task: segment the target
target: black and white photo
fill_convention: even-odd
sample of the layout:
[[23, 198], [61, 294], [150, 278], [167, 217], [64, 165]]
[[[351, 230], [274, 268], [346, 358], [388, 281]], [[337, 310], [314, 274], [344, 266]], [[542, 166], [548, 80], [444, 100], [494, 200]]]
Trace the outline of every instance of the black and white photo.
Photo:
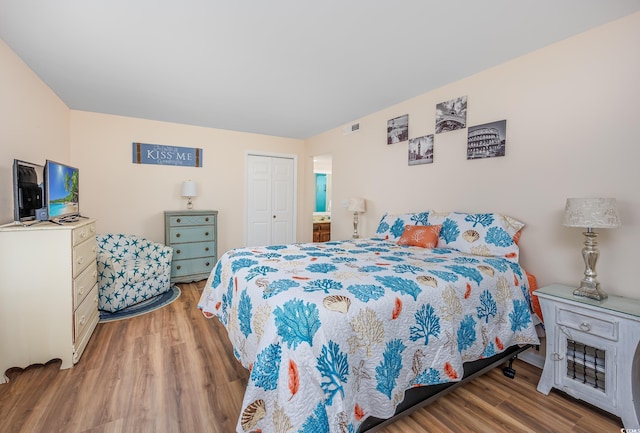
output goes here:
[[409, 140], [408, 165], [428, 164], [433, 162], [434, 134], [413, 138]]
[[496, 157], [505, 155], [506, 137], [506, 120], [502, 120], [470, 127], [468, 128], [467, 159], [475, 159]]
[[436, 104], [436, 125], [435, 132], [440, 133], [466, 128], [467, 104], [467, 96], [463, 96], [448, 101]]
[[407, 141], [409, 136], [408, 127], [408, 120], [409, 116], [407, 113], [406, 115], [400, 116], [393, 119], [388, 120], [387, 125], [387, 143], [388, 145], [405, 141]]

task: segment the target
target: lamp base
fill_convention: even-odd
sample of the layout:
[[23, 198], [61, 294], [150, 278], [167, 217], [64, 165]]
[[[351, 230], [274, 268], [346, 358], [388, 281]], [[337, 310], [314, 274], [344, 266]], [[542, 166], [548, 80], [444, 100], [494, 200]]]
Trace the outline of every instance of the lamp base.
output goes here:
[[353, 227], [354, 229], [352, 237], [353, 239], [357, 239], [359, 238], [358, 229], [358, 212], [354, 212]]
[[600, 301], [604, 300], [608, 298], [608, 294], [600, 289], [600, 283], [591, 284], [582, 281], [580, 287], [574, 290], [573, 295], [593, 299]]

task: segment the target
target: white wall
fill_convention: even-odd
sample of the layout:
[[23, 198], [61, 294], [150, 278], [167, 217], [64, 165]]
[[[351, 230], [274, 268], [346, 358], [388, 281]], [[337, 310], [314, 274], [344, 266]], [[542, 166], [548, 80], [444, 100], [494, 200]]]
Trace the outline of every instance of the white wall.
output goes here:
[[69, 109], [31, 70], [4, 42], [0, 39], [0, 223], [7, 223], [13, 221], [12, 166], [13, 158], [44, 165], [46, 158], [61, 162], [68, 162], [70, 154], [69, 145]]
[[[81, 112], [71, 110], [0, 40], [0, 122], [0, 222], [12, 221], [11, 164], [13, 157], [41, 163], [47, 158], [71, 163], [81, 168], [82, 213], [99, 218], [99, 230], [134, 232], [162, 240], [162, 210], [183, 208], [185, 202], [179, 196], [180, 183], [189, 177], [197, 181], [201, 192], [195, 207], [220, 210], [220, 251], [243, 244], [244, 155], [248, 150], [299, 154], [298, 176], [303, 180], [299, 188], [298, 241], [310, 240], [313, 203], [313, 155], [333, 155], [332, 239], [347, 238], [351, 236], [351, 215], [340, 208], [341, 201], [357, 195], [367, 198], [367, 213], [361, 218], [360, 233], [372, 234], [382, 213], [428, 209], [503, 212], [528, 223], [521, 240], [523, 265], [543, 284], [554, 282], [576, 284], [584, 270], [580, 252], [583, 240], [579, 229], [564, 228], [561, 221], [565, 198], [573, 196], [613, 196], [619, 200], [623, 228], [601, 231], [598, 273], [604, 289], [613, 294], [640, 297], [633, 273], [640, 232], [638, 221], [640, 203], [636, 189], [640, 181], [637, 165], [640, 157], [637, 134], [640, 66], [640, 13], [635, 14], [360, 119], [361, 131], [344, 137], [340, 128], [302, 141]], [[406, 143], [386, 146], [386, 120], [409, 113], [411, 137], [434, 133], [434, 104], [467, 94], [469, 125], [507, 119], [507, 156], [485, 160], [466, 161], [466, 130], [436, 135], [434, 164], [408, 167]], [[133, 141], [203, 148], [205, 165], [202, 169], [131, 164], [130, 154]]]
[[[197, 183], [198, 195], [194, 200], [194, 209], [207, 209], [218, 210], [218, 254], [244, 244], [245, 175], [245, 158], [248, 151], [297, 155], [299, 161], [298, 177], [304, 179], [303, 164], [304, 144], [299, 140], [245, 133], [71, 110], [71, 151], [73, 164], [80, 168], [81, 213], [98, 219], [97, 226], [99, 232], [117, 232], [134, 233], [164, 242], [164, 210], [186, 209], [186, 200], [180, 196], [182, 182], [190, 178]], [[132, 142], [199, 148], [203, 148], [203, 167], [199, 168], [132, 163]], [[300, 187], [297, 196], [300, 210], [304, 203]], [[303, 239], [302, 224], [298, 223], [298, 240]], [[298, 209], [298, 222], [302, 218]]]
[[[360, 119], [360, 132], [344, 136], [340, 127], [306, 140], [308, 156], [330, 153], [333, 157], [333, 190], [332, 239], [349, 238], [352, 216], [338, 205], [353, 195], [367, 198], [367, 211], [361, 218], [360, 233], [372, 235], [384, 211], [399, 212], [434, 209], [438, 211], [500, 212], [518, 218], [527, 224], [521, 238], [522, 263], [528, 271], [536, 275], [540, 285], [556, 282], [577, 285], [585, 270], [580, 251], [584, 240], [580, 229], [563, 227], [562, 216], [566, 197], [595, 196], [614, 197], [618, 200], [623, 226], [613, 230], [600, 230], [599, 245], [601, 253], [597, 268], [602, 288], [612, 294], [640, 297], [640, 291], [633, 271], [637, 265], [640, 226], [639, 173], [640, 150], [637, 103], [640, 98], [640, 12], [629, 16]], [[506, 157], [466, 161], [467, 129], [435, 135], [434, 164], [407, 166], [407, 143], [386, 145], [386, 121], [400, 115], [409, 114], [410, 138], [435, 133], [435, 104], [464, 95], [468, 96], [468, 126], [507, 119]], [[311, 195], [312, 187], [307, 181], [306, 192]]]

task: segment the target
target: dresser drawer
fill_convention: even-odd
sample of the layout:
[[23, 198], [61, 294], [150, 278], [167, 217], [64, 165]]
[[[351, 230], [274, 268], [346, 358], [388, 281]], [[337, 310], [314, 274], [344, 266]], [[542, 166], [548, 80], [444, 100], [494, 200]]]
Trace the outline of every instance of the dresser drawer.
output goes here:
[[215, 247], [215, 242], [209, 241], [205, 242], [179, 243], [174, 244], [173, 260], [189, 259], [199, 257], [211, 257], [216, 250]]
[[170, 242], [174, 247], [179, 243], [191, 242], [212, 241], [214, 240], [214, 230], [212, 226], [204, 226], [200, 227], [190, 227], [170, 228]]
[[74, 312], [74, 341], [83, 335], [95, 315], [98, 314], [98, 285], [96, 283], [89, 293]]
[[92, 237], [95, 238], [96, 230], [95, 223], [91, 223], [74, 229], [72, 233], [72, 245], [75, 246], [83, 242]]
[[207, 215], [182, 215], [176, 216], [169, 217], [169, 225], [172, 227], [180, 227], [194, 225], [200, 225], [198, 226], [207, 225], [211, 225], [215, 222], [213, 216]]
[[178, 277], [182, 276], [186, 276], [196, 274], [210, 273], [213, 268], [214, 264], [215, 264], [213, 258], [196, 258], [198, 259], [182, 260], [176, 260], [172, 261], [172, 276]]
[[614, 341], [618, 341], [618, 322], [604, 317], [595, 317], [591, 315], [587, 311], [583, 312], [572, 311], [559, 306], [557, 310], [557, 317], [556, 321], [558, 325], [564, 326], [586, 333], [594, 335]]
[[77, 308], [97, 282], [97, 265], [94, 260], [77, 278], [73, 279], [74, 309]]
[[72, 257], [73, 259], [73, 276], [74, 278], [80, 274], [89, 265], [96, 262], [97, 250], [97, 245], [94, 237], [80, 244], [73, 247]]

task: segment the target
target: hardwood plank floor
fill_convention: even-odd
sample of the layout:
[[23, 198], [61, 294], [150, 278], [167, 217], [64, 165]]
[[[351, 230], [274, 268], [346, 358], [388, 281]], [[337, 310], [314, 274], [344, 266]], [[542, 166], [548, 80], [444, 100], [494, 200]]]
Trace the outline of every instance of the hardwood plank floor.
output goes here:
[[[60, 361], [7, 371], [10, 382], [0, 386], [0, 433], [121, 433], [144, 432], [167, 433], [234, 433], [248, 374], [234, 358], [224, 329], [216, 319], [205, 319], [196, 307], [204, 282], [192, 284], [180, 284], [183, 293], [175, 302], [157, 311], [127, 320], [99, 324], [80, 361], [74, 368], [59, 371]], [[541, 370], [521, 361], [516, 361], [517, 376], [513, 380], [506, 378], [498, 368], [386, 427], [382, 433], [428, 433], [513, 432], [586, 433], [620, 432], [622, 425], [619, 419], [555, 391], [546, 397], [535, 390]]]

